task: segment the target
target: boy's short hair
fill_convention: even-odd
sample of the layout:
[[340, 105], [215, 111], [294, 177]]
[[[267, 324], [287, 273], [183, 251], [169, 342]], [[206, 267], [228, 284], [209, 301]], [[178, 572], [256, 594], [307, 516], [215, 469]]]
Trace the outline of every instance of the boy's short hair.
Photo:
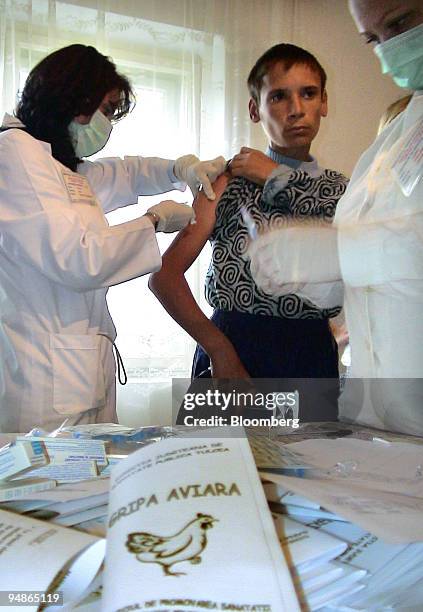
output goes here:
[[325, 91], [327, 76], [323, 68], [314, 55], [302, 48], [291, 44], [282, 43], [273, 46], [269, 49], [257, 60], [248, 77], [247, 82], [250, 95], [258, 105], [260, 101], [260, 94], [263, 83], [263, 79], [271, 67], [280, 62], [284, 64], [286, 71], [296, 64], [302, 64], [307, 66], [312, 70], [319, 74], [321, 82], [321, 92]]

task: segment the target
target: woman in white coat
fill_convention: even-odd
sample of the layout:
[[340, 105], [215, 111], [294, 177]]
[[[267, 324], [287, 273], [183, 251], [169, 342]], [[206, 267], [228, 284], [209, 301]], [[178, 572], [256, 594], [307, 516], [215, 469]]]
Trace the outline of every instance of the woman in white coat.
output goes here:
[[272, 293], [284, 293], [284, 283], [312, 281], [317, 282], [343, 280], [345, 295], [344, 305], [351, 346], [351, 375], [340, 403], [340, 415], [342, 419], [377, 427], [423, 436], [423, 94], [423, 3], [419, 0], [350, 0], [350, 10], [360, 32], [366, 41], [375, 45], [374, 50], [381, 62], [383, 72], [390, 74], [398, 85], [414, 92], [407, 108], [384, 129], [358, 162], [346, 192], [338, 204], [333, 228], [293, 228], [263, 235], [251, 248], [251, 263], [253, 275], [258, 285]]
[[33, 69], [27, 80], [14, 116], [6, 115], [0, 133], [0, 431], [22, 432], [34, 427], [55, 428], [68, 416], [71, 422], [115, 421], [115, 363], [112, 349], [116, 333], [105, 302], [108, 287], [159, 269], [161, 258], [155, 235], [156, 231], [174, 232], [185, 226], [193, 217], [192, 208], [169, 200], [154, 206], [142, 217], [113, 227], [108, 226], [105, 214], [119, 207], [136, 203], [139, 195], [149, 195], [185, 188], [187, 183], [195, 190], [201, 182], [212, 199], [211, 182], [224, 168], [224, 158], [202, 163], [192, 155], [174, 161], [155, 158], [129, 157], [88, 162], [81, 159], [100, 150], [106, 143], [112, 128], [111, 122], [126, 115], [132, 105], [132, 92], [128, 80], [117, 72], [114, 63], [91, 47], [72, 45], [50, 54]]

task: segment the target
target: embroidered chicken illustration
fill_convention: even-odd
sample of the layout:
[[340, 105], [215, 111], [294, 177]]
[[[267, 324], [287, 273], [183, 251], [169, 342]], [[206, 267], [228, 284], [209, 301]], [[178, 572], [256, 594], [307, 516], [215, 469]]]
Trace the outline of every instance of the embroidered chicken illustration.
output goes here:
[[201, 562], [201, 554], [207, 545], [207, 530], [211, 528], [217, 520], [209, 515], [198, 513], [196, 517], [175, 534], [171, 536], [160, 536], [146, 532], [136, 532], [128, 534], [126, 546], [130, 553], [135, 554], [138, 561], [145, 563], [156, 563], [161, 565], [166, 576], [175, 576], [184, 575], [186, 572], [172, 572], [171, 568], [174, 564], [188, 561], [192, 564], [197, 564]]

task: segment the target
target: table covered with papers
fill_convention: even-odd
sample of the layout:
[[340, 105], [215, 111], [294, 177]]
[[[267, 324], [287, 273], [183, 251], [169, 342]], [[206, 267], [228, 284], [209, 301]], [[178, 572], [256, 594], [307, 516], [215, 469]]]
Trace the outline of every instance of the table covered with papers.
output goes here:
[[[0, 449], [0, 592], [16, 593], [60, 594], [59, 606], [82, 611], [130, 609], [153, 610], [247, 610], [251, 611], [423, 609], [423, 440], [331, 423], [307, 425], [284, 436], [264, 431], [227, 431], [217, 428], [195, 437], [181, 428], [143, 428], [137, 430], [111, 425], [91, 425], [62, 432], [58, 437], [16, 436], [16, 444]], [[37, 610], [40, 604], [55, 608], [56, 600], [26, 602], [29, 609]], [[6, 601], [11, 609], [23, 605], [18, 599]]]

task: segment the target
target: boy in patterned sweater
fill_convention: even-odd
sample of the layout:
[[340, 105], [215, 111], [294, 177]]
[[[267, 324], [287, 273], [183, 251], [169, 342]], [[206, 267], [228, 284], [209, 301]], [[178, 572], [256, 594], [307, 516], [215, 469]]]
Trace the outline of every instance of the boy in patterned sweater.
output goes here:
[[[249, 236], [240, 212], [242, 206], [247, 208], [259, 230], [268, 225], [284, 223], [291, 218], [331, 220], [339, 199], [345, 191], [347, 180], [341, 173], [320, 168], [310, 153], [311, 143], [318, 133], [321, 117], [327, 116], [326, 74], [316, 58], [307, 51], [291, 44], [279, 44], [270, 49], [258, 59], [248, 78], [250, 118], [254, 123], [261, 123], [270, 143], [265, 153], [245, 147], [229, 163], [230, 176], [224, 174], [215, 182], [216, 202], [209, 202], [200, 194], [194, 203], [197, 221], [179, 234], [165, 253], [161, 270], [150, 277], [149, 286], [169, 313], [198, 342], [193, 365], [193, 378], [209, 367], [214, 377], [235, 379], [250, 378], [338, 378], [338, 359], [337, 348], [329, 326], [329, 318], [338, 315], [343, 297], [334, 285], [328, 285], [327, 290], [333, 294], [333, 309], [320, 310], [294, 291], [278, 297], [268, 295], [255, 286], [245, 254]], [[184, 275], [186, 271], [199, 255], [207, 240], [211, 241], [212, 257], [205, 284], [206, 298], [214, 310], [211, 320], [204, 314], [194, 299]], [[301, 411], [300, 417], [307, 420], [336, 420], [336, 401], [330, 407], [317, 412], [311, 404]]]

